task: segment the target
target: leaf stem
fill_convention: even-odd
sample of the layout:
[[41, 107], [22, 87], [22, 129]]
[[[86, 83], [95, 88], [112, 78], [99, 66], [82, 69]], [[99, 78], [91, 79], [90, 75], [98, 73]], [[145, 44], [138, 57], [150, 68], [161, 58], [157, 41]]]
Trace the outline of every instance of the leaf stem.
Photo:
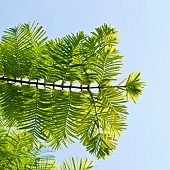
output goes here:
[[62, 90], [66, 88], [73, 89], [80, 89], [81, 91], [83, 90], [87, 90], [89, 91], [91, 89], [98, 89], [113, 88], [126, 88], [126, 86], [91, 86], [87, 85], [86, 87], [81, 86], [83, 85], [77, 86], [73, 86], [72, 84], [70, 85], [62, 85], [64, 84], [59, 85], [54, 83], [40, 82], [38, 80], [34, 81], [28, 80], [19, 79], [21, 80], [15, 79], [13, 79], [2, 76], [1, 78], [0, 76], [0, 80], [5, 81], [7, 81], [7, 83], [12, 82], [16, 83], [20, 83], [21, 85], [24, 84], [32, 85], [36, 85], [37, 89], [38, 87], [38, 85], [43, 85], [41, 86], [47, 87], [45, 86], [52, 87], [54, 89], [55, 87], [59, 87], [63, 89]]

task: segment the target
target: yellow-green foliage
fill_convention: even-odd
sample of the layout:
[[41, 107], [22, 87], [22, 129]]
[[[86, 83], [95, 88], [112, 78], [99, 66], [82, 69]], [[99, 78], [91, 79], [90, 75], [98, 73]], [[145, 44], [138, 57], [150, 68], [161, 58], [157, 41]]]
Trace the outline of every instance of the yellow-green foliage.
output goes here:
[[[117, 140], [121, 135], [126, 126], [126, 118], [127, 117], [126, 104], [128, 97], [135, 102], [142, 93], [142, 89], [145, 85], [141, 80], [140, 73], [132, 73], [124, 81], [114, 87], [112, 83], [116, 81], [116, 76], [120, 74], [121, 62], [123, 57], [119, 53], [116, 46], [119, 41], [116, 29], [106, 24], [99, 27], [89, 36], [80, 31], [76, 34], [71, 34], [61, 38], [57, 38], [53, 40], [48, 40], [42, 27], [35, 23], [31, 23], [19, 25], [16, 27], [7, 29], [2, 37], [0, 44], [0, 97], [1, 117], [6, 127], [14, 127], [23, 130], [32, 140], [33, 144], [38, 144], [45, 140], [55, 149], [74, 141], [74, 139], [78, 139], [86, 147], [87, 151], [94, 155], [99, 159], [111, 154], [116, 147]], [[94, 89], [99, 90], [92, 93], [92, 83], [98, 84]], [[56, 85], [56, 81], [61, 81], [62, 84]], [[64, 84], [69, 81], [68, 87]], [[73, 85], [75, 83], [79, 84], [77, 86]], [[61, 87], [61, 89], [56, 89], [56, 87]], [[73, 91], [77, 88], [78, 92]]]

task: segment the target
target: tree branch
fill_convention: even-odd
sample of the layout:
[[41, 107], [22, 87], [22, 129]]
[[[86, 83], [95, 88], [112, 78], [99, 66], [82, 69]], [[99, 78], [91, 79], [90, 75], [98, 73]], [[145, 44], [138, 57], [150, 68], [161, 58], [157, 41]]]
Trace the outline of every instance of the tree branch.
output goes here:
[[11, 82], [16, 83], [20, 83], [22, 86], [22, 84], [35, 85], [38, 89], [38, 85], [41, 85], [45, 87], [48, 86], [53, 88], [54, 89], [56, 87], [58, 87], [62, 89], [62, 90], [66, 88], [69, 88], [70, 90], [73, 89], [80, 89], [81, 91], [84, 90], [97, 89], [101, 90], [99, 89], [108, 88], [126, 88], [126, 86], [91, 86], [87, 85], [86, 87], [81, 86], [83, 85], [77, 86], [73, 86], [72, 84], [68, 85], [62, 85], [64, 84], [59, 85], [54, 83], [42, 82], [37, 81], [39, 80], [34, 81], [28, 80], [23, 80], [22, 78], [19, 80], [15, 78], [11, 79], [13, 78], [8, 78], [4, 76], [2, 76], [1, 78], [0, 76], [0, 81], [3, 80], [1, 81], [6, 81], [7, 83]]

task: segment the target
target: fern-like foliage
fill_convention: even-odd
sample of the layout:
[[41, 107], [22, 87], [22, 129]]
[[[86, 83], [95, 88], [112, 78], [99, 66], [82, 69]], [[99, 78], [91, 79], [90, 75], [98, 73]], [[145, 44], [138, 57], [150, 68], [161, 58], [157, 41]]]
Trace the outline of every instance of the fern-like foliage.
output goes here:
[[80, 161], [78, 158], [74, 159], [74, 158], [69, 159], [69, 160], [70, 161], [66, 160], [59, 166], [59, 170], [88, 170], [92, 168], [93, 166], [94, 168], [94, 163], [95, 162], [91, 161], [85, 157], [84, 159], [80, 159]]
[[27, 132], [16, 129], [12, 128], [14, 129], [1, 129], [0, 134], [0, 169], [3, 170], [9, 169], [13, 170], [18, 169], [30, 170], [34, 169], [36, 170], [49, 169], [56, 169], [56, 165], [55, 160], [51, 158], [50, 160], [47, 159], [42, 157], [38, 157], [38, 152], [41, 147], [42, 146], [36, 147], [33, 146], [33, 137], [32, 139], [30, 138], [28, 133]]
[[[25, 131], [34, 144], [38, 145], [43, 141], [49, 142], [52, 147], [56, 149], [65, 145], [69, 142], [73, 142], [76, 137], [86, 148], [88, 152], [95, 155], [99, 159], [111, 154], [116, 147], [117, 141], [126, 127], [126, 119], [127, 113], [125, 104], [129, 98], [135, 102], [142, 93], [142, 88], [146, 85], [141, 80], [140, 73], [131, 73], [126, 80], [115, 86], [112, 85], [120, 71], [122, 64], [121, 62], [123, 57], [119, 53], [116, 46], [119, 41], [116, 29], [105, 24], [98, 28], [89, 36], [81, 32], [52, 40], [48, 40], [42, 27], [34, 23], [23, 24], [5, 31], [0, 44], [0, 97], [1, 117], [5, 126], [18, 128]], [[98, 90], [96, 93], [92, 92], [92, 88]], [[96, 83], [98, 86], [92, 87], [92, 83]], [[61, 166], [66, 169], [66, 163]], [[78, 93], [73, 89], [79, 89]], [[61, 84], [57, 84], [60, 80]], [[69, 82], [69, 85], [64, 84]]]

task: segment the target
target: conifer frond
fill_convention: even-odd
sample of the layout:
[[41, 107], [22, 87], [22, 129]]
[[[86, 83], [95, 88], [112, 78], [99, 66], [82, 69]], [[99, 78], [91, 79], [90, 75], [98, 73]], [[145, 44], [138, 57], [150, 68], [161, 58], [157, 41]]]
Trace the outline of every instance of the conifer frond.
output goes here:
[[47, 157], [37, 157], [33, 163], [28, 165], [27, 164], [27, 169], [34, 170], [57, 170], [56, 161], [54, 159], [50, 159]]
[[[14, 128], [8, 129], [8, 128], [0, 131], [0, 169], [4, 170], [9, 169], [23, 169], [28, 170], [32, 169], [43, 170], [43, 169], [48, 167], [51, 168], [50, 164], [51, 166], [52, 162], [54, 167], [55, 161], [51, 157], [49, 161], [43, 158], [44, 157], [38, 158], [38, 155], [39, 147], [34, 147], [33, 138], [30, 138], [30, 137], [29, 133]], [[38, 161], [36, 160], [41, 160], [41, 165]], [[50, 163], [51, 161], [51, 165]]]
[[134, 101], [135, 104], [137, 100], [138, 100], [142, 93], [142, 89], [147, 85], [145, 83], [141, 81], [140, 73], [141, 74], [140, 72], [134, 73], [133, 71], [129, 76], [126, 83], [126, 91], [127, 99], [130, 98], [130, 100]]
[[[48, 41], [48, 40], [42, 27], [35, 23], [29, 24], [23, 24], [13, 28], [7, 29], [0, 43], [0, 98], [1, 116], [6, 126], [10, 127], [14, 127], [25, 130], [28, 135], [37, 145], [43, 141], [49, 142], [52, 147], [56, 149], [70, 142], [74, 142], [74, 138], [79, 139], [89, 152], [93, 154], [99, 159], [111, 154], [116, 147], [118, 139], [126, 127], [126, 118], [127, 114], [126, 107], [126, 96], [136, 102], [142, 92], [144, 84], [141, 80], [139, 72], [130, 74], [128, 78], [116, 86], [112, 86], [112, 82], [116, 81], [116, 76], [120, 74], [121, 62], [123, 57], [119, 53], [116, 46], [119, 41], [116, 29], [105, 24], [98, 28], [89, 36], [84, 34], [84, 32], [80, 32], [63, 37]], [[93, 88], [99, 90], [95, 93], [92, 92], [93, 87], [91, 87], [92, 82], [98, 84]], [[64, 84], [69, 81], [69, 86]], [[75, 82], [79, 85], [72, 86]], [[72, 91], [77, 88], [78, 92]], [[60, 85], [55, 84], [60, 81]], [[67, 167], [66, 162], [63, 166]], [[125, 85], [122, 84], [126, 81]]]
[[127, 101], [125, 101], [125, 96], [123, 96], [121, 91], [118, 91], [114, 89], [103, 89], [97, 94], [93, 94], [92, 98], [89, 99], [91, 102], [88, 107], [89, 108], [88, 113], [82, 122], [79, 133], [81, 142], [87, 149], [90, 153], [94, 154], [99, 158], [105, 158], [106, 155], [110, 155], [110, 154], [116, 147], [116, 142], [118, 138], [122, 135], [123, 130], [125, 130], [126, 124], [125, 122], [127, 113], [126, 108], [127, 107], [123, 104]]
[[85, 157], [83, 160], [81, 157], [80, 161], [77, 157], [75, 160], [73, 157], [71, 158], [69, 160], [65, 160], [59, 167], [59, 170], [88, 170], [94, 167], [94, 162], [90, 160]]
[[32, 25], [28, 24], [26, 24], [18, 25], [17, 27], [8, 29], [4, 31], [5, 35], [3, 36], [2, 37], [2, 41], [0, 45], [1, 50], [1, 61], [3, 73], [3, 75], [7, 75], [5, 76], [15, 78], [20, 78], [27, 77], [31, 79], [39, 79], [44, 77], [44, 71], [45, 69], [43, 60], [44, 58], [42, 55], [43, 46], [47, 38], [48, 37], [43, 37], [46, 31], [42, 30], [42, 27], [38, 27], [38, 24], [33, 23]]
[[52, 117], [48, 125], [51, 128], [46, 128], [49, 129], [49, 133], [52, 134], [50, 138], [50, 143], [53, 148], [57, 148], [61, 146], [62, 144], [67, 145], [67, 142], [73, 142], [74, 137], [75, 138], [79, 138], [77, 136], [77, 131], [79, 131], [79, 126], [81, 121], [84, 116], [85, 108], [84, 110], [83, 105], [85, 101], [82, 94], [80, 93], [73, 92], [69, 91], [70, 92], [58, 91], [53, 91], [52, 94], [53, 105], [51, 110], [52, 112], [50, 116], [51, 117]]
[[142, 90], [146, 85], [146, 83], [142, 82], [141, 79], [141, 73], [139, 72], [135, 72], [137, 73], [132, 72], [128, 77], [129, 78], [125, 78], [119, 85], [123, 84], [126, 80], [126, 84], [122, 87], [119, 88], [126, 91], [126, 98], [128, 102], [128, 98], [129, 99], [135, 103], [136, 103], [136, 102], [142, 94]]

